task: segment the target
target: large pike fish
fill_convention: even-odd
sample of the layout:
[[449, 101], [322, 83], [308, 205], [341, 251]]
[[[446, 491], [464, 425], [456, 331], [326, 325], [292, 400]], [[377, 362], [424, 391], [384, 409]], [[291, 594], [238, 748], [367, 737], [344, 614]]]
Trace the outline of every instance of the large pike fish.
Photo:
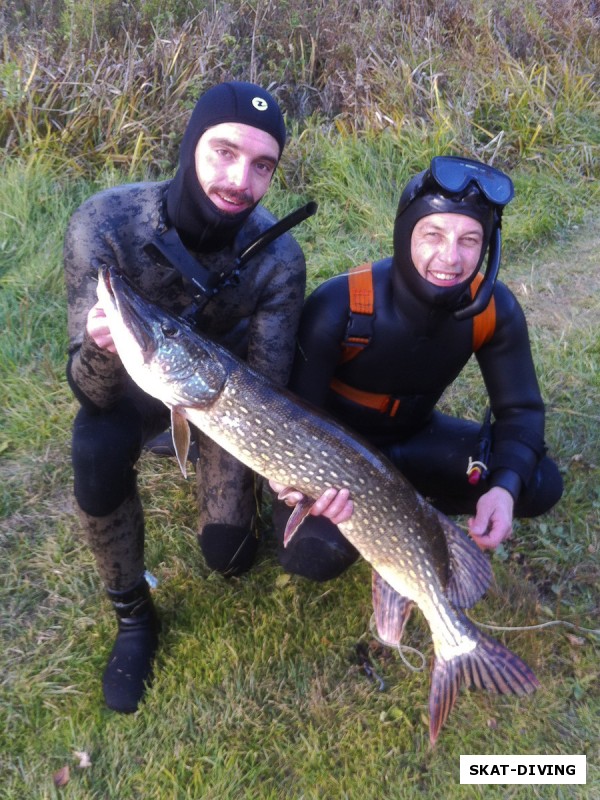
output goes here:
[[[173, 438], [184, 475], [191, 423], [261, 476], [301, 491], [307, 498], [317, 499], [328, 487], [348, 488], [355, 507], [351, 518], [338, 527], [375, 570], [373, 597], [378, 627], [384, 638], [397, 642], [413, 605], [418, 607], [430, 626], [434, 649], [429, 703], [431, 740], [433, 744], [454, 703], [461, 683], [503, 694], [529, 694], [540, 684], [527, 665], [501, 644], [481, 633], [460, 610], [476, 603], [492, 580], [488, 560], [462, 530], [424, 501], [396, 469], [373, 448], [291, 394], [276, 387], [228, 351], [195, 332], [187, 324], [144, 300], [115, 271], [101, 271], [98, 291], [119, 356], [131, 377], [145, 392], [163, 401], [171, 410]], [[287, 539], [308, 509], [304, 506], [291, 517]]]

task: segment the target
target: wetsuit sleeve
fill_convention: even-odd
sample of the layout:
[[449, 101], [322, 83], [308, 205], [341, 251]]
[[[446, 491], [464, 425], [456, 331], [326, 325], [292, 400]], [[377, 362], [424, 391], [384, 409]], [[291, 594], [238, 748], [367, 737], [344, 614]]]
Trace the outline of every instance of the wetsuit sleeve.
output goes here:
[[280, 243], [279, 254], [250, 321], [247, 360], [249, 365], [266, 376], [280, 386], [287, 385], [292, 365], [296, 335], [304, 298], [306, 279], [306, 270], [304, 256], [299, 246], [290, 236], [285, 238], [290, 240]]
[[302, 313], [295, 356], [290, 385], [292, 391], [318, 407], [325, 406], [331, 380], [340, 358], [349, 315], [349, 297], [347, 276], [341, 275], [327, 281], [316, 289], [307, 299]]
[[125, 378], [125, 371], [118, 356], [98, 347], [86, 332], [87, 314], [97, 301], [97, 264], [115, 264], [114, 254], [99, 230], [98, 220], [102, 214], [93, 197], [77, 210], [70, 220], [65, 237], [64, 250], [64, 261], [68, 308], [69, 357], [67, 368], [67, 377], [71, 388], [79, 402], [91, 409], [106, 408], [115, 403]]
[[490, 482], [492, 486], [500, 486], [508, 490], [516, 500], [523, 486], [527, 485], [539, 461], [545, 452], [544, 439], [545, 413], [533, 362], [525, 316], [515, 297], [504, 284], [499, 284], [495, 293], [497, 321], [494, 337], [476, 354], [490, 399], [491, 407], [495, 418]]

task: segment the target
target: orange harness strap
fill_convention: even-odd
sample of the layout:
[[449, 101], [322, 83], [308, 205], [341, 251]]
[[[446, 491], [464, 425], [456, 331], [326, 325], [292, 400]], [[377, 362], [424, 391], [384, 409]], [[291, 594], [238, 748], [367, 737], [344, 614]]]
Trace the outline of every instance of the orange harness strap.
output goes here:
[[[372, 279], [372, 263], [365, 263], [351, 269], [348, 274], [350, 320], [344, 341], [342, 350], [341, 363], [351, 360], [370, 342], [370, 328], [374, 310], [374, 297]], [[356, 323], [366, 319], [368, 323], [368, 328]]]
[[[374, 310], [374, 298], [371, 262], [353, 268], [348, 275], [350, 299], [350, 312], [372, 317]], [[329, 387], [336, 393], [360, 405], [394, 417], [400, 406], [400, 400], [390, 395], [364, 391], [352, 387], [333, 377]], [[496, 323], [496, 314], [495, 301], [493, 297], [485, 310], [473, 318], [473, 347], [474, 353], [492, 338]], [[344, 363], [357, 355], [369, 344], [370, 338], [366, 336], [356, 336], [348, 335], [344, 341], [340, 363]], [[483, 278], [479, 273], [470, 285], [471, 298], [474, 297]]]
[[338, 394], [358, 404], [372, 409], [384, 414], [389, 414], [389, 416], [395, 416], [400, 406], [400, 400], [390, 395], [373, 393], [360, 390], [354, 388], [334, 377], [330, 384], [330, 388]]
[[[374, 297], [372, 273], [372, 263], [366, 263], [350, 269], [348, 276], [351, 314], [360, 314], [372, 318], [374, 311]], [[337, 378], [333, 378], [330, 384], [330, 388], [337, 393], [358, 404], [393, 417], [397, 412], [401, 401], [389, 395], [373, 393], [356, 389], [344, 383]], [[343, 343], [341, 363], [345, 363], [359, 354], [370, 342], [370, 335], [353, 335], [349, 333]]]
[[[473, 318], [473, 350], [476, 352], [491, 339], [494, 333], [496, 325], [496, 310], [494, 297], [492, 297], [487, 307], [479, 314]], [[477, 274], [470, 286], [471, 298], [475, 296], [477, 290], [483, 279], [482, 274]]]
[[372, 275], [372, 263], [366, 263], [355, 267], [350, 270], [348, 276], [350, 296], [350, 310], [356, 313], [367, 314], [371, 315], [374, 311], [374, 297]]

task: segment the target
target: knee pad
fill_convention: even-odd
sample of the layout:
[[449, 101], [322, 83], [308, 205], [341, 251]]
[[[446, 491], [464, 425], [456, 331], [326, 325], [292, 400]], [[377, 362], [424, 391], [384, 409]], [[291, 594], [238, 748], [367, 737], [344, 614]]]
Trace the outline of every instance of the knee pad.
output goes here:
[[73, 430], [72, 447], [72, 462], [74, 474], [74, 495], [81, 509], [92, 516], [104, 516], [115, 510], [135, 490], [136, 476], [134, 467], [141, 450], [141, 424], [131, 415], [112, 412], [92, 414], [82, 409], [76, 418]]
[[258, 540], [255, 534], [250, 528], [220, 523], [211, 523], [204, 526], [198, 537], [200, 547], [209, 568], [219, 572], [226, 577], [238, 576], [249, 570], [253, 564], [258, 546]]
[[548, 512], [560, 499], [564, 490], [563, 480], [557, 465], [549, 457], [544, 457], [540, 462], [530, 482], [523, 489], [515, 504], [515, 517], [535, 517]]
[[358, 559], [359, 553], [340, 532], [338, 528], [326, 518], [313, 517], [305, 519], [300, 528], [286, 548], [281, 546], [279, 550], [279, 562], [286, 571], [317, 582], [324, 582], [338, 577]]

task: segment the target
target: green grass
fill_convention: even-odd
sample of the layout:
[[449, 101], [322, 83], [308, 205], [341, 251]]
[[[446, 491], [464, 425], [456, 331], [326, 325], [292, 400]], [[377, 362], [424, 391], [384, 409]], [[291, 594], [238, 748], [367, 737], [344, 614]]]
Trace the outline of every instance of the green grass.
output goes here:
[[[396, 655], [373, 654], [388, 687], [381, 693], [361, 672], [353, 655], [357, 641], [370, 641], [369, 569], [363, 562], [329, 585], [319, 586], [281, 574], [268, 539], [256, 568], [245, 578], [227, 582], [206, 570], [195, 542], [193, 485], [182, 480], [174, 464], [151, 458], [141, 460], [140, 482], [148, 519], [148, 566], [161, 582], [155, 594], [165, 627], [154, 686], [138, 715], [122, 718], [103, 709], [99, 679], [114, 632], [114, 621], [97, 581], [92, 560], [80, 537], [71, 504], [68, 430], [76, 407], [64, 380], [64, 303], [60, 267], [60, 232], [71, 210], [93, 186], [66, 182], [39, 167], [18, 180], [19, 163], [6, 164], [1, 178], [11, 197], [2, 210], [2, 239], [13, 242], [16, 213], [24, 231], [2, 276], [2, 481], [2, 639], [0, 705], [3, 798], [71, 798], [248, 798], [511, 797], [591, 797], [598, 784], [597, 642], [587, 633], [567, 628], [497, 634], [533, 666], [543, 686], [532, 699], [499, 698], [463, 691], [433, 753], [427, 739], [428, 674], [409, 672]], [[550, 247], [514, 239], [504, 275], [527, 308], [542, 388], [548, 401], [548, 443], [564, 472], [567, 492], [558, 507], [542, 519], [517, 522], [514, 539], [494, 559], [496, 585], [473, 611], [474, 619], [502, 626], [534, 625], [558, 618], [588, 628], [598, 627], [598, 378], [598, 278], [592, 273], [599, 232], [593, 217], [581, 227], [591, 247], [580, 249], [578, 231], [563, 232]], [[315, 220], [298, 232], [311, 259], [311, 278], [345, 267], [362, 245], [384, 250], [391, 214], [371, 214], [388, 167], [373, 177], [384, 143], [338, 142], [340, 173], [333, 174], [329, 137], [319, 143], [319, 159], [330, 160], [330, 178], [306, 189], [331, 209], [324, 222], [340, 235], [323, 239]], [[588, 753], [589, 785], [569, 791], [489, 787], [484, 791], [457, 785], [460, 753]], [[475, 369], [470, 369], [443, 401], [458, 413], [479, 416], [485, 398]], [[348, 163], [358, 190], [350, 216], [339, 209], [339, 185]], [[418, 618], [410, 627], [408, 642], [431, 655], [427, 626]], [[298, 201], [276, 188], [271, 199], [278, 214]], [[65, 764], [71, 768], [69, 785], [57, 791], [51, 776]], [[90, 754], [92, 767], [77, 768], [79, 750]], [[576, 206], [566, 186], [562, 207]], [[45, 197], [55, 199], [42, 213]], [[527, 175], [518, 180], [527, 189]]]
[[[0, 330], [0, 796], [9, 800], [274, 799], [485, 798], [591, 798], [600, 796], [599, 755], [598, 638], [585, 629], [598, 629], [600, 532], [599, 395], [600, 324], [598, 134], [597, 36], [583, 5], [536, 2], [407, 4], [406, 13], [389, 19], [386, 3], [365, 4], [359, 20], [352, 4], [235, 4], [163, 3], [152, 36], [124, 40], [115, 3], [36, 3], [0, 12], [0, 28], [19, 34], [5, 40], [0, 65]], [[139, 479], [147, 517], [147, 565], [160, 581], [155, 596], [164, 626], [155, 682], [138, 714], [123, 718], [104, 709], [99, 679], [114, 635], [114, 621], [73, 513], [68, 441], [76, 404], [65, 382], [66, 314], [60, 248], [68, 217], [81, 201], [99, 188], [135, 178], [171, 174], [179, 131], [197, 90], [214, 79], [252, 74], [256, 79], [276, 82], [293, 132], [267, 205], [280, 216], [311, 198], [319, 203], [318, 214], [295, 230], [307, 256], [310, 287], [357, 262], [389, 255], [395, 207], [404, 181], [438, 152], [466, 153], [510, 168], [518, 193], [505, 214], [503, 275], [526, 309], [539, 379], [547, 406], [547, 442], [563, 473], [566, 493], [557, 507], [541, 519], [516, 521], [514, 536], [493, 558], [495, 584], [471, 613], [478, 622], [519, 629], [494, 634], [530, 664], [542, 683], [535, 696], [521, 699], [462, 692], [434, 750], [429, 748], [427, 727], [428, 673], [408, 671], [397, 654], [371, 650], [386, 691], [369, 681], [354, 658], [357, 642], [372, 643], [369, 566], [361, 562], [331, 584], [315, 585], [280, 572], [264, 511], [265, 538], [255, 570], [228, 582], [207, 571], [195, 541], [196, 515], [193, 488], [169, 461], [142, 458]], [[459, 783], [459, 754], [588, 754], [587, 787], [461, 787]], [[444, 408], [476, 419], [482, 416], [486, 396], [474, 363], [443, 397]], [[428, 628], [417, 614], [407, 630], [406, 642], [432, 656]], [[156, 4], [134, 4], [136, 31], [148, 30]], [[71, 780], [59, 790], [52, 775], [68, 764]], [[519, 630], [559, 619], [572, 625]], [[78, 767], [82, 750], [91, 758], [91, 767]]]

